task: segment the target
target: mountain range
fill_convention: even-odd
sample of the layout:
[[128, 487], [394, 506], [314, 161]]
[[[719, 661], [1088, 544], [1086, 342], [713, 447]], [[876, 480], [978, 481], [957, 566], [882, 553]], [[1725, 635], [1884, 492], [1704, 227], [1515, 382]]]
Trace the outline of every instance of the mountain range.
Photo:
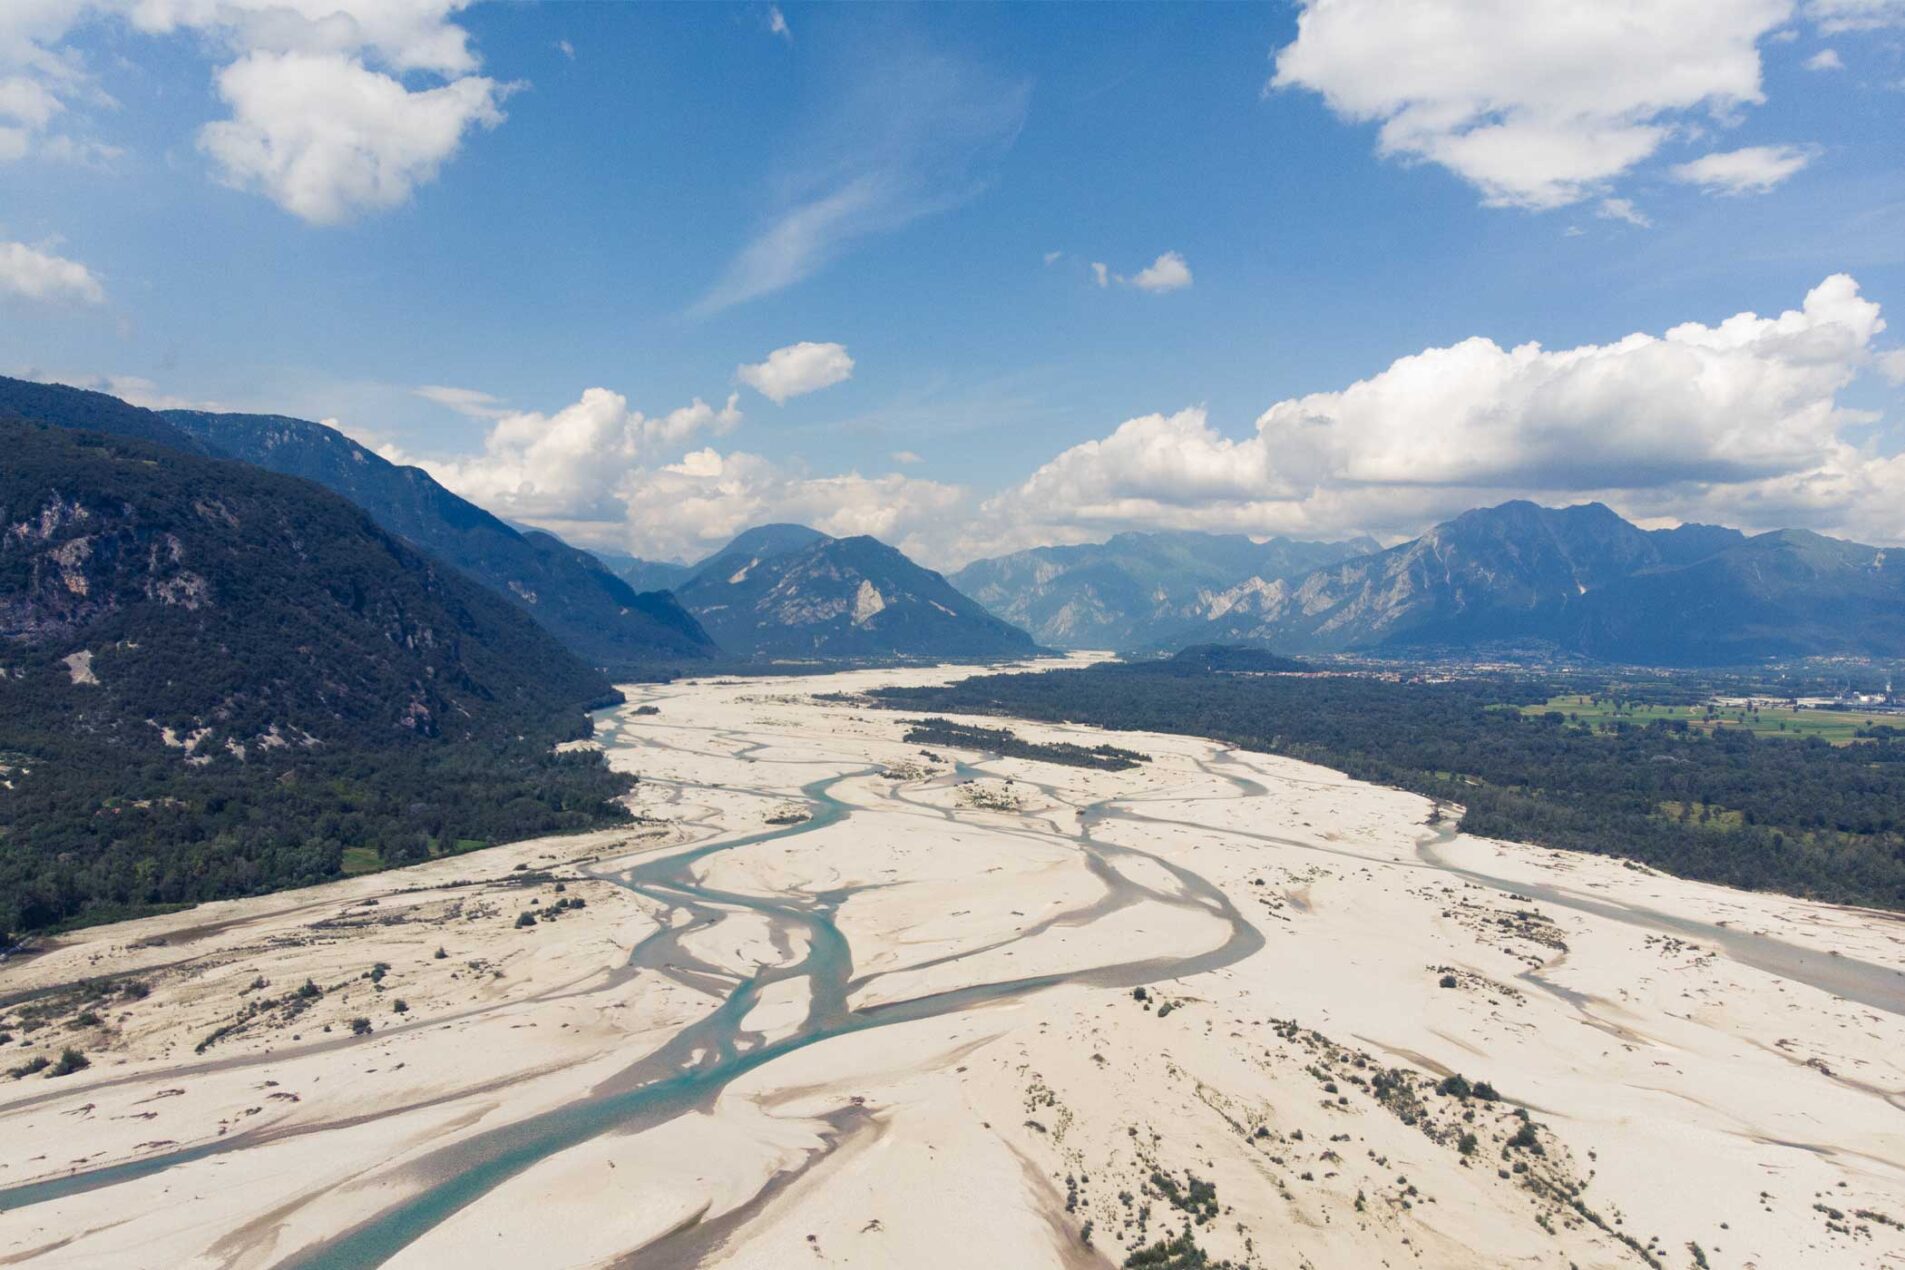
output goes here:
[[327, 425], [287, 417], [190, 411], [149, 412], [104, 394], [0, 377], [0, 412], [68, 427], [88, 428], [151, 441], [188, 453], [233, 458], [259, 468], [315, 482], [353, 502], [380, 525], [516, 604], [587, 662], [620, 673], [644, 673], [655, 667], [707, 661], [719, 652], [698, 624], [664, 590], [640, 594], [589, 554], [539, 531], [521, 532], [442, 487], [421, 469], [393, 464]]
[[[1014, 656], [1032, 650], [1033, 642], [891, 547], [869, 538], [835, 539], [798, 525], [757, 526], [694, 567], [584, 552], [545, 532], [509, 523], [448, 491], [420, 468], [394, 464], [328, 425], [284, 416], [142, 409], [102, 393], [0, 377], [0, 413], [154, 442], [190, 455], [234, 458], [250, 466], [314, 482], [350, 500], [387, 530], [517, 605], [583, 660], [616, 674], [642, 675], [709, 664], [717, 659]], [[756, 568], [747, 581], [731, 577], [745, 566]]]
[[[1736, 530], [1694, 523], [1662, 530], [1642, 530], [1599, 503], [1556, 509], [1517, 501], [1465, 513], [1408, 542], [1278, 579], [1251, 576], [1224, 589], [1200, 593], [1201, 616], [1157, 634], [1148, 602], [1126, 616], [1151, 646], [1214, 642], [1247, 644], [1284, 652], [1464, 652], [1518, 645], [1572, 653], [1610, 662], [1668, 665], [1731, 665], [1775, 658], [1832, 655], [1891, 657], [1905, 655], [1905, 562], [1895, 553], [1795, 529], [1748, 536]], [[1023, 592], [993, 598], [994, 611], [1009, 612], [1027, 601]]]
[[542, 531], [512, 526], [444, 489], [420, 469], [394, 465], [328, 426], [285, 417], [144, 410], [103, 394], [0, 378], [0, 413], [151, 442], [195, 458], [221, 456], [317, 483], [350, 499], [380, 526], [516, 605], [587, 663], [619, 673], [712, 664], [716, 659], [990, 658], [1020, 656], [1044, 645], [1148, 650], [1227, 642], [1289, 653], [1459, 653], [1522, 647], [1646, 665], [1717, 665], [1812, 655], [1905, 656], [1905, 566], [1895, 553], [1794, 529], [1753, 536], [1707, 524], [1646, 531], [1597, 503], [1551, 510], [1522, 500], [1468, 512], [1387, 550], [1368, 538], [1332, 543], [1193, 533], [1122, 533], [1101, 544], [1040, 547], [970, 564], [947, 580], [872, 537], [834, 538], [800, 525], [760, 525], [695, 565], [676, 565], [581, 551]]
[[1260, 544], [1244, 536], [1186, 532], [1126, 532], [1100, 544], [1038, 547], [971, 563], [948, 578], [953, 585], [1003, 619], [1021, 625], [1043, 643], [1062, 648], [1132, 648], [1167, 643], [1212, 616], [1221, 596], [1247, 583], [1263, 584], [1302, 575], [1320, 566], [1379, 550], [1381, 545], [1368, 537], [1335, 544], [1274, 538]]
[[941, 574], [922, 568], [898, 550], [866, 535], [836, 539], [804, 526], [775, 524], [749, 529], [699, 565], [674, 593], [723, 647], [739, 655], [766, 658], [873, 658], [894, 656], [999, 658], [1036, 652], [1033, 638], [953, 588]]

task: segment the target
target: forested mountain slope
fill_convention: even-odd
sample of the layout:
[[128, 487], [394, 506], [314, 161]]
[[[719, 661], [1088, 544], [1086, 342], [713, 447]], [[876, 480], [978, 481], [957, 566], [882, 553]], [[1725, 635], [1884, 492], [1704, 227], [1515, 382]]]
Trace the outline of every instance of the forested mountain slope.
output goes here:
[[449, 491], [419, 468], [395, 465], [329, 426], [288, 417], [171, 411], [164, 418], [220, 453], [274, 471], [310, 479], [350, 499], [387, 528], [516, 602], [573, 650], [594, 664], [620, 670], [667, 662], [706, 660], [717, 651], [696, 622], [664, 591], [639, 592], [591, 555], [541, 531], [521, 532]]
[[0, 761], [0, 931], [336, 877], [350, 848], [362, 868], [417, 858], [465, 844], [599, 822], [618, 813], [608, 800], [626, 784], [593, 759], [556, 759], [550, 747], [587, 729], [584, 707], [613, 697], [611, 684], [510, 603], [391, 535], [342, 498], [304, 481], [125, 437], [6, 420], [0, 428]]

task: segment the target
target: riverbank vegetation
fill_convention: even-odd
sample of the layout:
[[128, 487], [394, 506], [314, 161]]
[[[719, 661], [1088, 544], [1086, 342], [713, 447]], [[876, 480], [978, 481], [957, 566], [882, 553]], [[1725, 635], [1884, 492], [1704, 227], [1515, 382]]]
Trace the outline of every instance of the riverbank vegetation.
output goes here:
[[308, 885], [509, 841], [625, 821], [629, 814], [614, 800], [632, 784], [593, 751], [556, 755], [523, 740], [394, 743], [373, 749], [266, 753], [241, 762], [227, 755], [202, 766], [188, 766], [173, 753], [97, 755], [46, 732], [34, 737], [8, 725], [5, 743], [35, 751], [0, 800], [0, 948], [10, 936], [145, 915], [198, 903]]
[[1105, 744], [1089, 747], [1068, 743], [1038, 743], [1025, 740], [1007, 729], [993, 729], [960, 723], [944, 718], [927, 718], [918, 722], [904, 736], [909, 743], [986, 751], [1005, 757], [1029, 759], [1063, 765], [1114, 771], [1127, 769], [1149, 760], [1147, 755]]
[[1905, 737], [1877, 728], [1871, 738], [1836, 746], [1821, 738], [1762, 737], [1745, 728], [1702, 729], [1683, 719], [1593, 720], [1542, 707], [1558, 694], [1559, 685], [1536, 677], [1487, 677], [1413, 683], [1379, 676], [1187, 674], [1181, 666], [1129, 662], [1039, 673], [977, 676], [948, 686], [880, 689], [872, 697], [890, 709], [1004, 715], [1101, 727], [1199, 736], [1326, 765], [1362, 779], [1404, 788], [1463, 807], [1463, 832], [1628, 858], [1679, 876], [1834, 901], [1905, 910]]

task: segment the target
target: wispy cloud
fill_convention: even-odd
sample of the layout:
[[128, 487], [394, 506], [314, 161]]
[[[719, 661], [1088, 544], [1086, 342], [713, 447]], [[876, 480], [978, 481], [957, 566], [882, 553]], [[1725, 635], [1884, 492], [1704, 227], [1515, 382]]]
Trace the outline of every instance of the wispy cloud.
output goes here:
[[54, 372], [35, 366], [9, 368], [6, 373], [33, 382], [62, 385], [110, 394], [134, 405], [153, 410], [183, 409], [209, 411], [224, 411], [232, 408], [220, 402], [176, 395], [164, 391], [153, 380], [139, 376], [116, 374], [82, 374]]
[[[1183, 254], [1173, 249], [1162, 253], [1149, 265], [1130, 275], [1113, 271], [1107, 263], [1100, 261], [1086, 261], [1090, 281], [1101, 289], [1108, 289], [1114, 284], [1121, 287], [1134, 287], [1150, 293], [1164, 293], [1190, 287], [1194, 281], [1192, 272]], [[1059, 252], [1050, 252], [1044, 257], [1048, 266], [1064, 256]]]
[[1759, 194], [1769, 191], [1807, 166], [1813, 156], [1808, 149], [1790, 145], [1749, 146], [1732, 151], [1711, 153], [1671, 168], [1671, 174], [1675, 179], [1700, 186], [1705, 192], [1726, 195]]
[[1598, 218], [1620, 221], [1641, 228], [1650, 228], [1653, 222], [1630, 199], [1617, 197], [1603, 198], [1596, 213]]
[[496, 397], [480, 390], [441, 385], [425, 385], [412, 390], [415, 395], [434, 402], [467, 417], [483, 419], [498, 419], [511, 412], [509, 407]]
[[734, 257], [718, 281], [690, 308], [692, 316], [705, 316], [807, 279], [864, 238], [894, 231], [921, 218], [953, 209], [984, 192], [994, 165], [1016, 140], [1029, 104], [1030, 84], [997, 75], [970, 62], [935, 53], [860, 59], [870, 70], [795, 135], [774, 179], [770, 213], [759, 232]]

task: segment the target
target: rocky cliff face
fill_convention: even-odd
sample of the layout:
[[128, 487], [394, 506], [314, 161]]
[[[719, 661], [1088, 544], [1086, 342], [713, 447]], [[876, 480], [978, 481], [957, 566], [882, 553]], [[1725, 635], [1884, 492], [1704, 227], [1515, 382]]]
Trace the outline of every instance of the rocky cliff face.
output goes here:
[[[194, 610], [213, 602], [207, 578], [189, 566], [183, 541], [174, 531], [139, 525], [133, 509], [124, 504], [91, 505], [58, 489], [48, 489], [36, 508], [29, 502], [7, 510], [21, 517], [4, 526], [0, 549], [7, 562], [8, 588], [0, 597], [0, 638], [33, 639], [66, 637], [131, 603], [145, 602]], [[229, 517], [230, 513], [219, 499], [196, 500], [192, 511], [199, 516]]]

